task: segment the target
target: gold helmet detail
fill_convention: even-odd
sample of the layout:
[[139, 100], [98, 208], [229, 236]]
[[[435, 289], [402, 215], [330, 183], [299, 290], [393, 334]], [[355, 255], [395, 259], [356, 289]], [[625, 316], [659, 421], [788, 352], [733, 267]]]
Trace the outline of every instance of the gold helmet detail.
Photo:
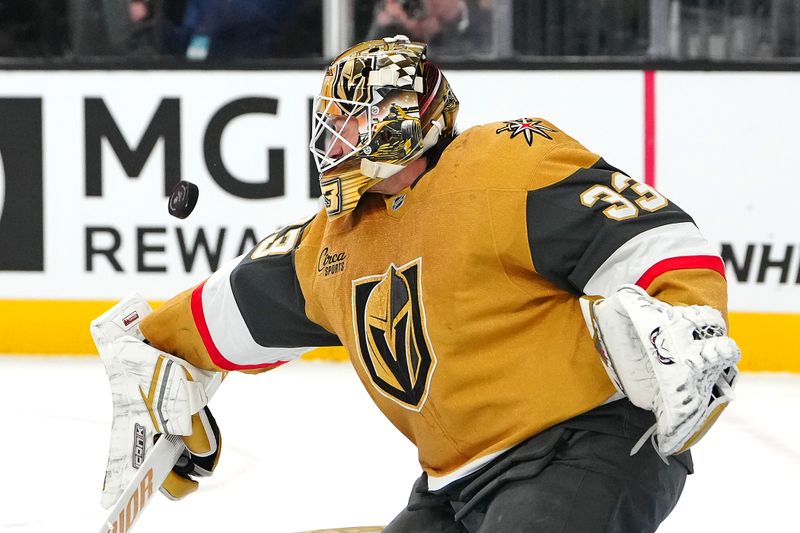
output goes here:
[[447, 81], [436, 66], [426, 60], [426, 44], [411, 41], [405, 36], [369, 41], [353, 46], [334, 60], [327, 69], [320, 94], [314, 100], [310, 149], [317, 165], [325, 207], [329, 218], [333, 219], [354, 210], [360, 197], [377, 182], [392, 176], [436, 144], [441, 135], [452, 133], [458, 108], [458, 102]]

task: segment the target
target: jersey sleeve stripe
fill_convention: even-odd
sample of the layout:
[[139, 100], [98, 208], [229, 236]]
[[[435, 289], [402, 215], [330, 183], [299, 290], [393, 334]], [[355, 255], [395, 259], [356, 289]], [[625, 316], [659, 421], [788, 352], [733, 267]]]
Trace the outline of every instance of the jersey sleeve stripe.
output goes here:
[[[588, 295], [611, 296], [622, 284], [646, 281], [649, 271], [655, 274], [659, 270], [651, 270], [661, 263], [661, 268], [679, 265], [680, 262], [664, 262], [689, 257], [706, 257], [719, 259], [719, 263], [712, 263], [710, 259], [704, 263], [707, 268], [710, 264], [716, 270], [721, 267], [721, 260], [713, 247], [701, 234], [692, 222], [679, 222], [656, 227], [638, 234], [624, 243], [611, 254], [593, 274], [583, 288], [583, 292]], [[683, 268], [697, 268], [697, 266], [686, 266]]]
[[191, 310], [194, 321], [205, 348], [214, 364], [224, 368], [220, 363], [225, 361], [211, 338], [206, 321], [202, 306], [202, 290], [206, 282], [205, 280], [192, 291], [191, 298]]
[[271, 364], [261, 365], [236, 365], [225, 358], [220, 352], [216, 346], [210, 334], [203, 309], [202, 300], [202, 292], [205, 281], [193, 290], [191, 300], [191, 308], [195, 323], [204, 345], [213, 363], [220, 368], [227, 370], [242, 370], [258, 368], [270, 368], [279, 366], [287, 361], [279, 361]]
[[654, 280], [659, 276], [667, 272], [671, 271], [687, 269], [707, 269], [716, 271], [725, 279], [725, 270], [723, 260], [718, 256], [713, 256], [704, 255], [700, 256], [691, 256], [675, 257], [663, 260], [650, 267], [635, 284], [646, 290]]
[[191, 307], [195, 323], [208, 353], [214, 364], [223, 369], [232, 370], [260, 369], [274, 367], [295, 359], [315, 348], [311, 347], [267, 347], [259, 345], [252, 337], [239, 310], [230, 285], [230, 273], [239, 261], [235, 260], [220, 269], [192, 292]]

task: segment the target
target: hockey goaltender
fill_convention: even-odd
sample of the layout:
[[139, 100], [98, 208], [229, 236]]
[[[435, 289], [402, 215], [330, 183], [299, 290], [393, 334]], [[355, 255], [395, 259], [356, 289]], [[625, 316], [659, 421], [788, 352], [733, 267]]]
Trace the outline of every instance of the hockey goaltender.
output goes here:
[[206, 404], [224, 371], [270, 371], [320, 346], [344, 346], [362, 383], [381, 411], [418, 449], [421, 472], [406, 504], [384, 533], [425, 532], [653, 532], [675, 507], [693, 465], [689, 451], [730, 402], [740, 354], [726, 327], [727, 290], [723, 263], [686, 212], [648, 185], [637, 182], [543, 118], [522, 118], [477, 126], [458, 133], [454, 124], [460, 103], [441, 71], [426, 56], [426, 45], [398, 36], [357, 44], [330, 63], [315, 101], [310, 148], [318, 167], [324, 206], [312, 217], [281, 229], [198, 285], [179, 294], [152, 313], [141, 298], [129, 297], [93, 323], [92, 330], [111, 379], [115, 414], [104, 492], [104, 505], [117, 505], [123, 522], [134, 520], [146, 501], [147, 478], [139, 482], [139, 494], [126, 502], [132, 486], [167, 445], [184, 453], [148, 482], [172, 498], [181, 498], [197, 488], [196, 476], [211, 475], [220, 457], [220, 432]]

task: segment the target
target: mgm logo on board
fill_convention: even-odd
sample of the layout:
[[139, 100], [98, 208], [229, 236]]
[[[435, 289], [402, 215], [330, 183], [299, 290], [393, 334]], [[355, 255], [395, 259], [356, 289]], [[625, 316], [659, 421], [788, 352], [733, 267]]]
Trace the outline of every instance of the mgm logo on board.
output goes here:
[[420, 258], [400, 267], [391, 266], [382, 274], [353, 280], [353, 312], [359, 356], [373, 384], [380, 393], [404, 407], [417, 412], [421, 410], [427, 398], [430, 383], [436, 364], [436, 358], [428, 335], [424, 308], [421, 298], [421, 272], [422, 262]]
[[43, 203], [42, 117], [42, 104], [39, 98], [0, 98], [0, 271], [44, 271]]

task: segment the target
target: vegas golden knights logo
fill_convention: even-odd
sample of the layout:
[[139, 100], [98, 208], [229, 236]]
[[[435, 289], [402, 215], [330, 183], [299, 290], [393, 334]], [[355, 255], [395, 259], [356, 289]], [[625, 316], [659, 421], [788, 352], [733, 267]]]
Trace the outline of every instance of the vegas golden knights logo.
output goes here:
[[337, 66], [333, 86], [333, 96], [344, 101], [337, 101], [337, 105], [346, 112], [352, 112], [354, 106], [346, 102], [353, 101], [361, 103], [367, 103], [372, 93], [369, 91], [367, 73], [374, 67], [374, 59], [357, 57], [349, 60], [343, 65]]
[[420, 411], [426, 401], [432, 374], [436, 365], [436, 358], [428, 336], [424, 309], [421, 298], [421, 259], [417, 259], [399, 268], [392, 264], [384, 274], [362, 278], [353, 282], [353, 307], [355, 330], [360, 358], [374, 386], [384, 395], [410, 410]]

